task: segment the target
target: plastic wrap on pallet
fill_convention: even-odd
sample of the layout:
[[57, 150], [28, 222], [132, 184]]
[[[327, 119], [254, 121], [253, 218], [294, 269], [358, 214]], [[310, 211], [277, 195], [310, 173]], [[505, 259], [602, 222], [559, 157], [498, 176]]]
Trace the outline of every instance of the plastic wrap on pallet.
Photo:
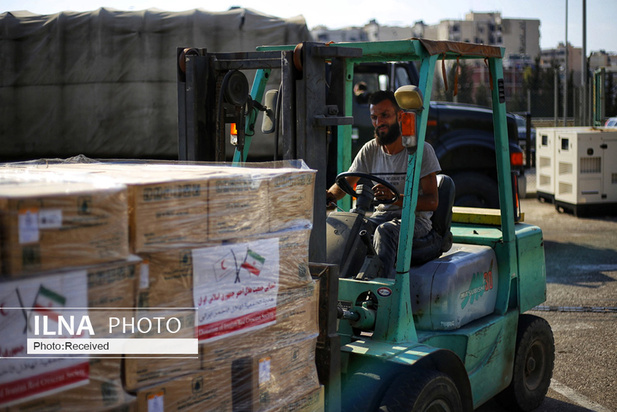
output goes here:
[[51, 173], [72, 176], [107, 177], [127, 187], [130, 241], [130, 250], [139, 252], [140, 265], [131, 281], [136, 293], [123, 294], [127, 287], [118, 285], [108, 299], [98, 294], [98, 301], [132, 306], [137, 317], [144, 311], [165, 316], [182, 308], [186, 309], [181, 337], [199, 337], [199, 355], [180, 357], [162, 355], [138, 358], [125, 355], [121, 364], [123, 390], [137, 396], [137, 409], [145, 410], [164, 406], [165, 410], [232, 410], [240, 405], [248, 410], [282, 410], [288, 405], [296, 405], [296, 410], [319, 410], [319, 389], [314, 360], [314, 350], [318, 329], [317, 291], [308, 269], [308, 245], [312, 223], [314, 173], [303, 162], [262, 164], [239, 167], [217, 164], [185, 164], [173, 162], [107, 162], [85, 161], [82, 157], [77, 164], [71, 161], [39, 162], [18, 166], [32, 173]]
[[128, 239], [128, 210], [126, 186], [109, 180], [80, 176], [70, 176], [50, 171], [46, 173], [31, 173], [10, 168], [0, 168], [0, 233], [2, 240], [2, 265], [4, 274], [13, 277], [70, 267], [89, 265], [126, 258], [129, 254]]
[[[37, 410], [36, 405], [57, 404], [63, 406], [54, 410], [83, 410], [83, 404], [101, 408], [123, 402], [119, 359], [104, 358], [100, 359], [90, 358], [86, 355], [51, 355], [37, 352], [29, 353], [27, 340], [33, 338], [37, 341], [46, 342], [43, 338], [64, 337], [71, 334], [76, 343], [81, 339], [113, 337], [108, 328], [109, 317], [119, 314], [118, 307], [125, 308], [125, 313], [133, 313], [136, 285], [136, 274], [139, 270], [140, 259], [132, 257], [128, 259], [72, 270], [45, 273], [35, 277], [0, 282], [0, 306], [4, 315], [0, 317], [2, 359], [0, 361], [0, 405], [15, 405], [16, 410]], [[60, 315], [66, 322], [63, 330], [59, 325]], [[42, 398], [37, 402], [29, 402], [35, 398]], [[78, 396], [83, 388], [83, 398]], [[87, 323], [81, 323], [85, 318], [89, 319]], [[31, 409], [23, 405], [35, 405]], [[80, 321], [71, 320], [72, 316]], [[79, 407], [79, 399], [83, 401]]]

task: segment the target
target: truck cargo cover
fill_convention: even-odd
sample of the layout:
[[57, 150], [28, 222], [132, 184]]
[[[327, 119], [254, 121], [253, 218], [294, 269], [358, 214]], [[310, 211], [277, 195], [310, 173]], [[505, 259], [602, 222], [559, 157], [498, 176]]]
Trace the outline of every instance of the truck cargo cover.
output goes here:
[[261, 45], [294, 44], [312, 39], [303, 16], [286, 19], [270, 16], [248, 9], [234, 9], [224, 12], [210, 12], [198, 9], [182, 12], [169, 12], [153, 9], [138, 11], [124, 11], [103, 8], [90, 12], [66, 12], [50, 15], [38, 15], [25, 11], [0, 13], [0, 103], [0, 161], [31, 159], [46, 157], [68, 157], [81, 154], [96, 158], [177, 158], [177, 98], [176, 55], [178, 46], [206, 48], [208, 52], [251, 51]]

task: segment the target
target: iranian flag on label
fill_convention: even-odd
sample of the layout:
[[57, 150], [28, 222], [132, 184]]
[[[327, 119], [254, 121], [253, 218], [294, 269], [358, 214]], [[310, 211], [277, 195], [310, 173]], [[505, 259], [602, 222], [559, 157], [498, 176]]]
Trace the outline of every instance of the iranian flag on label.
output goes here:
[[265, 261], [265, 258], [256, 252], [250, 249], [248, 249], [246, 257], [244, 261], [241, 266], [241, 267], [245, 269], [254, 275], [259, 276], [260, 273]]
[[279, 238], [269, 238], [243, 243], [229, 244], [192, 250], [193, 272], [193, 298], [198, 311], [198, 337], [200, 341], [212, 340], [239, 334], [252, 330], [263, 328], [276, 322], [277, 299], [279, 284]]
[[66, 297], [40, 284], [33, 306], [34, 311], [47, 316], [57, 322], [59, 314], [52, 308], [63, 307], [66, 305]]

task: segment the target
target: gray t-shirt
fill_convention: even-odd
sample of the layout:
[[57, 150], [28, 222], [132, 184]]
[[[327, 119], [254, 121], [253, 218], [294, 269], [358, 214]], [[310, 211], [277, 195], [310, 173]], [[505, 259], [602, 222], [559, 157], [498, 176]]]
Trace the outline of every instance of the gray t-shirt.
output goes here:
[[[408, 152], [405, 150], [393, 155], [386, 153], [376, 140], [372, 139], [364, 145], [358, 153], [349, 170], [351, 172], [358, 172], [371, 174], [384, 180], [390, 183], [398, 189], [399, 193], [403, 194], [404, 190], [406, 174], [408, 162]], [[429, 143], [425, 142], [424, 147], [420, 178], [424, 177], [431, 173], [441, 171], [440, 165], [433, 148]], [[424, 211], [416, 213], [415, 236], [423, 236], [429, 232], [432, 226], [430, 219], [433, 213]], [[387, 205], [379, 204], [374, 215], [383, 214], [387, 212], [395, 212], [400, 218], [401, 207], [393, 204]], [[421, 187], [418, 194], [422, 194]]]

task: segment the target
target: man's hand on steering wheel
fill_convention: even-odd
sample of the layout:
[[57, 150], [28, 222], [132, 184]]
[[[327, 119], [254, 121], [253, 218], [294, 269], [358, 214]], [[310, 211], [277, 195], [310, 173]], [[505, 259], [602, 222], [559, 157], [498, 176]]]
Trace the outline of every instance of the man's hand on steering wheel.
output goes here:
[[392, 190], [391, 190], [386, 186], [380, 183], [377, 183], [376, 185], [372, 187], [375, 199], [376, 199], [381, 203], [388, 201], [394, 198], [395, 196]]
[[380, 204], [389, 204], [396, 203], [399, 199], [400, 195], [395, 186], [385, 180], [369, 174], [357, 172], [345, 172], [339, 174], [336, 178], [337, 185], [346, 193], [354, 197], [358, 197], [359, 195], [351, 186], [347, 181], [346, 177], [357, 177], [361, 179], [367, 179], [376, 184], [372, 187], [374, 197], [373, 202]]

